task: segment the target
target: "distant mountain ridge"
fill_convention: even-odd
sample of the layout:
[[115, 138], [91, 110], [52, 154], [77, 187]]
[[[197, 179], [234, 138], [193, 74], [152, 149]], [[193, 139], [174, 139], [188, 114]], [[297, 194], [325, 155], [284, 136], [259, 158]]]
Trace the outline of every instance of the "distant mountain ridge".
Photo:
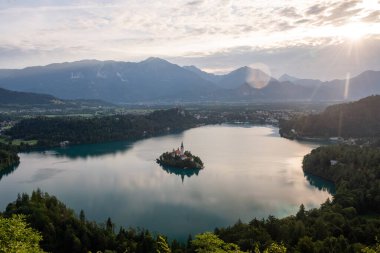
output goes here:
[[287, 81], [298, 85], [310, 87], [321, 85], [323, 82], [319, 80], [315, 79], [303, 79], [291, 76], [290, 75], [284, 74], [278, 80], [281, 82], [285, 82]]
[[239, 68], [224, 75], [217, 75], [205, 72], [194, 66], [181, 67], [159, 58], [152, 57], [140, 62], [131, 62], [109, 61], [85, 60], [67, 63], [55, 63], [50, 65], [11, 70], [7, 69], [0, 70], [0, 87], [15, 91], [49, 94], [62, 99], [99, 99], [114, 103], [161, 103], [202, 102], [216, 101], [220, 102], [239, 101], [337, 101], [358, 99], [375, 94], [380, 94], [380, 71], [367, 71], [348, 80], [335, 80], [327, 82], [310, 79], [301, 79], [284, 74], [278, 81], [261, 70], [248, 67]]

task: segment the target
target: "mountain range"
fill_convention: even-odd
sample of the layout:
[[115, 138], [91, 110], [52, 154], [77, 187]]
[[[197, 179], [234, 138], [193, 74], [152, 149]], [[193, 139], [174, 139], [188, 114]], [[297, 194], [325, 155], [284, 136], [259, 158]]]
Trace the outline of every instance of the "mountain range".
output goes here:
[[368, 71], [347, 80], [336, 80], [325, 82], [312, 79], [302, 79], [286, 75], [281, 76], [278, 80], [260, 70], [247, 67], [239, 68], [225, 75], [217, 75], [205, 72], [194, 66], [180, 66], [159, 58], [152, 57], [140, 62], [131, 62], [109, 61], [86, 60], [68, 63], [57, 63], [44, 66], [29, 67], [22, 69], [0, 69], [0, 87], [15, 91], [49, 94], [61, 99], [98, 99], [114, 103], [202, 102], [217, 101], [221, 102], [244, 101], [250, 102], [261, 101], [335, 101], [359, 99], [374, 94], [380, 94], [380, 71]]

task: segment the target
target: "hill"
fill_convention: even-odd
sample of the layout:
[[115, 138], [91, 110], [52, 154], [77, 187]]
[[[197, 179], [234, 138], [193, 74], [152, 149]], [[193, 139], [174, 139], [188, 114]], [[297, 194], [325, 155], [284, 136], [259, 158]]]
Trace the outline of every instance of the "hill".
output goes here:
[[312, 137], [322, 138], [337, 137], [342, 137], [347, 138], [352, 137], [356, 138], [361, 137], [380, 137], [380, 96], [376, 95], [362, 99], [356, 102], [334, 105], [329, 107], [323, 112], [321, 114], [305, 116], [280, 123], [280, 135], [293, 138]]
[[175, 108], [176, 109], [160, 110], [144, 115], [137, 115], [129, 114], [121, 115], [101, 116], [88, 118], [80, 117], [41, 117], [24, 119], [15, 124], [13, 127], [5, 131], [5, 134], [13, 139], [34, 140], [38, 141], [37, 145], [46, 147], [49, 146], [59, 146], [62, 142], [68, 144], [98, 143], [107, 141], [128, 140], [134, 140], [156, 135], [180, 131], [197, 126], [197, 120], [186, 111]]
[[50, 95], [40, 94], [25, 92], [20, 92], [12, 91], [1, 88], [0, 89], [0, 105], [9, 105], [13, 104], [22, 105], [30, 105], [55, 104], [62, 103], [64, 102]]
[[83, 99], [70, 100], [60, 99], [50, 95], [33, 93], [29, 92], [18, 92], [0, 88], [0, 106], [10, 108], [16, 107], [29, 108], [32, 106], [35, 108], [72, 108], [95, 107], [103, 106], [110, 107], [116, 107], [113, 104], [99, 100]]

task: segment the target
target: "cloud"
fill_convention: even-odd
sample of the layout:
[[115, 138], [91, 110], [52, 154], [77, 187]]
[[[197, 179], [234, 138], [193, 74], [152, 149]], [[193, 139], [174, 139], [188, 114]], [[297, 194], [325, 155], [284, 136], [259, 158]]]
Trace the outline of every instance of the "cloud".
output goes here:
[[199, 54], [194, 57], [177, 57], [171, 58], [172, 61], [184, 65], [188, 65], [193, 64], [203, 69], [214, 70], [224, 70], [224, 73], [229, 72], [239, 66], [249, 65], [255, 63], [259, 63], [267, 66], [274, 77], [278, 77], [285, 73], [302, 78], [312, 78], [326, 80], [330, 80], [338, 78], [344, 78], [348, 72], [353, 76], [357, 75], [364, 71], [369, 69], [380, 70], [380, 63], [377, 58], [380, 54], [380, 45], [378, 37], [372, 37], [364, 41], [359, 45], [352, 44], [347, 42], [336, 43], [327, 39], [314, 46], [301, 44], [283, 48], [254, 50], [254, 48], [246, 47], [241, 47], [226, 49], [203, 55]]
[[285, 17], [294, 18], [298, 18], [302, 17], [301, 15], [297, 13], [297, 11], [295, 7], [285, 7], [287, 8], [280, 9], [278, 12], [278, 14]]
[[369, 14], [361, 19], [363, 22], [367, 22], [371, 23], [380, 22], [380, 10], [376, 10], [378, 11], [374, 11]]
[[186, 3], [186, 5], [193, 6], [197, 6], [202, 4], [203, 2], [203, 0], [194, 0], [196, 1], [191, 1]]
[[352, 1], [346, 1], [342, 3], [336, 3], [332, 5], [332, 8], [326, 8], [324, 13], [318, 15], [316, 24], [319, 25], [328, 25], [330, 24], [339, 25], [343, 24], [351, 18], [362, 11], [362, 8], [355, 8], [359, 2], [360, 1], [354, 0], [350, 0]]
[[312, 6], [307, 9], [306, 14], [309, 15], [316, 15], [320, 14], [327, 9], [327, 6], [318, 4], [316, 4]]
[[[327, 46], [341, 43], [341, 37], [349, 28], [350, 22], [365, 22], [366, 27], [372, 28], [369, 35], [380, 34], [379, 19], [380, 4], [368, 6], [360, 1], [346, 0], [348, 1], [323, 0], [310, 2], [293, 0], [279, 2], [275, 1], [246, 0], [171, 0], [163, 1], [144, 0], [140, 1], [134, 0], [127, 1], [119, 0], [65, 0], [59, 1], [51, 0], [20, 0], [0, 2], [0, 54], [0, 67], [21, 67], [32, 64], [40, 65], [54, 61], [66, 61], [86, 58], [109, 59], [135, 61], [151, 56], [159, 56], [171, 59], [209, 59], [211, 69], [214, 55], [218, 52], [246, 62], [244, 54], [255, 55], [254, 52], [264, 52], [281, 58], [283, 54], [271, 53], [281, 49], [297, 48], [296, 52], [305, 46], [312, 51], [323, 44]], [[232, 68], [231, 65], [213, 66], [222, 69]], [[234, 60], [236, 67], [243, 65]]]

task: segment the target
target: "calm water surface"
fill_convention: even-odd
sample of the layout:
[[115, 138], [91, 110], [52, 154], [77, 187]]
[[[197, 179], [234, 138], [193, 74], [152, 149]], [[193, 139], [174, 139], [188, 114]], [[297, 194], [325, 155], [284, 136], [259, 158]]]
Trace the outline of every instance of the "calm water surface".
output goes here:
[[[50, 194], [55, 195], [66, 204], [78, 212], [83, 208], [87, 218], [103, 223], [109, 216], [117, 225], [146, 228], [166, 234], [173, 238], [183, 239], [192, 234], [232, 224], [239, 219], [246, 222], [255, 217], [266, 217], [270, 214], [281, 217], [295, 213], [302, 202], [308, 208], [317, 207], [331, 195], [326, 189], [323, 181], [307, 179], [303, 173], [301, 166], [303, 156], [315, 148], [317, 144], [301, 143], [278, 137], [278, 128], [255, 126], [244, 127], [240, 126], [223, 125], [194, 128], [179, 134], [147, 139], [133, 143], [125, 142], [78, 146], [60, 149], [20, 154], [21, 163], [14, 172], [1, 178], [0, 185], [0, 209], [4, 209], [8, 203], [15, 200], [19, 192], [30, 192], [38, 187]], [[163, 152], [179, 146], [182, 140], [186, 149], [201, 157], [206, 167], [198, 173], [191, 171], [181, 175], [181, 170], [164, 169], [155, 163], [155, 159]]]

